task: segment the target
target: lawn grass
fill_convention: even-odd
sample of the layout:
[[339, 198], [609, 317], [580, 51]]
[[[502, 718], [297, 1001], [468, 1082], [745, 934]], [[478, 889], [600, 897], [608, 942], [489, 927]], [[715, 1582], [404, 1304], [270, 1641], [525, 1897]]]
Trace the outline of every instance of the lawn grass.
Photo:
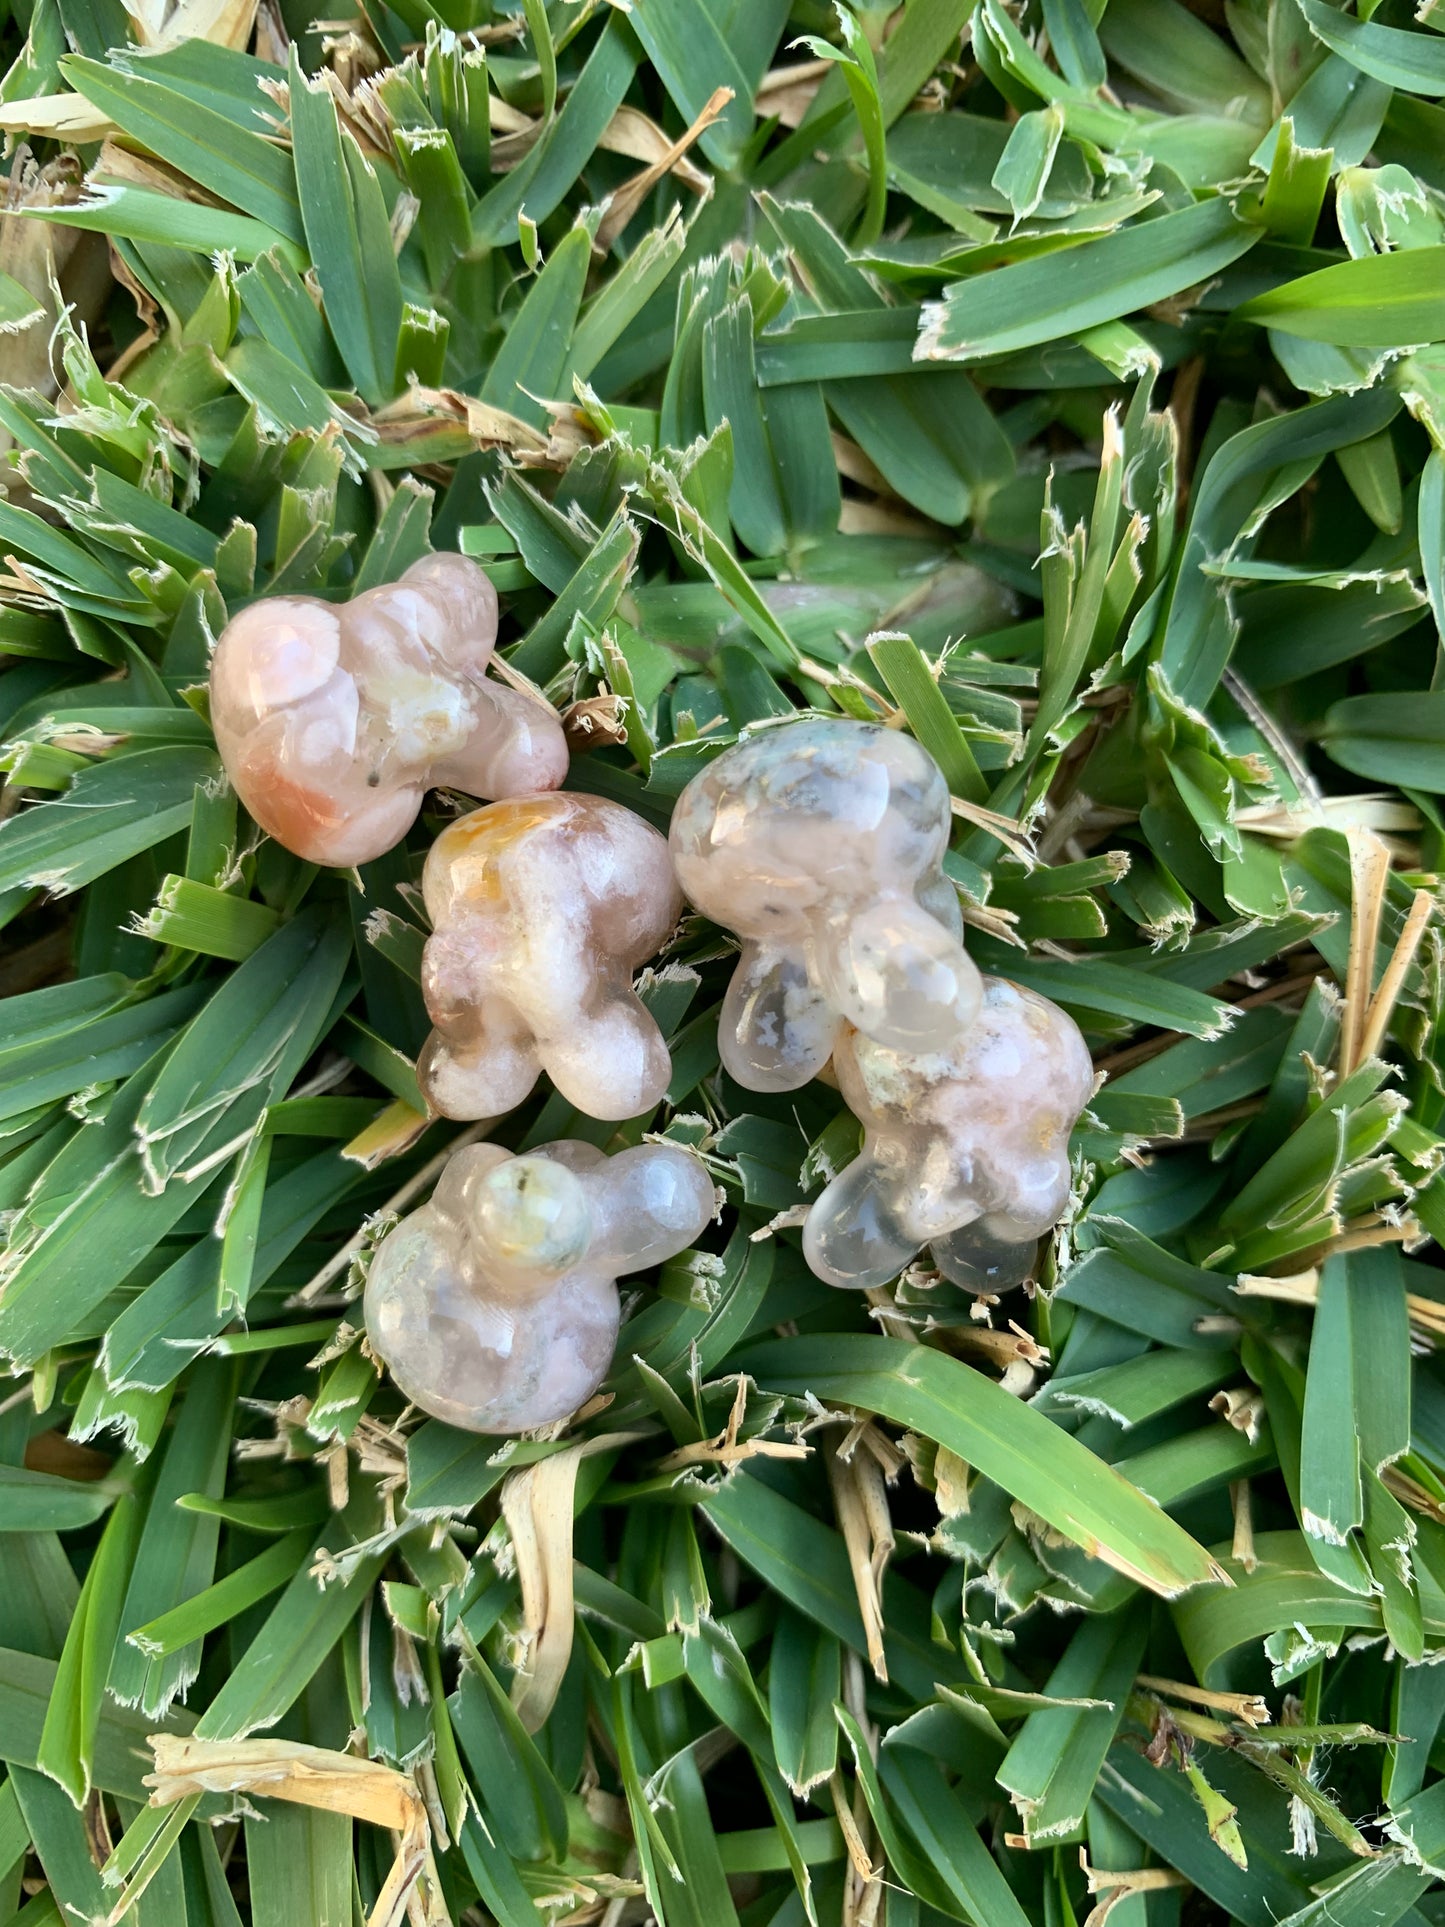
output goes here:
[[[924, 0], [837, 12], [813, 0], [370, 1], [320, 30], [306, 0], [8, 0], [0, 123], [14, 139], [0, 240], [1, 699], [0, 1004], [0, 1926], [341, 1927], [370, 1922], [815, 1927], [1386, 1927], [1444, 1920], [1445, 1462], [1443, 963], [1436, 898], [1445, 817], [1445, 38], [1431, 1], [1338, 11], [1325, 0]], [[364, 1348], [356, 1301], [369, 1249], [457, 1135], [419, 1112], [421, 859], [459, 799], [434, 795], [405, 846], [356, 873], [320, 872], [259, 837], [221, 778], [205, 710], [208, 650], [230, 611], [278, 589], [343, 596], [391, 579], [432, 545], [475, 555], [502, 593], [504, 655], [571, 716], [574, 784], [663, 826], [688, 778], [748, 726], [799, 708], [889, 721], [931, 749], [956, 799], [951, 875], [977, 962], [1062, 1002], [1109, 1075], [1074, 1136], [1076, 1194], [1033, 1293], [987, 1307], [922, 1271], [869, 1298], [823, 1287], [802, 1264], [797, 1211], [857, 1142], [832, 1087], [758, 1097], [719, 1071], [715, 1033], [730, 944], [693, 918], [641, 988], [673, 1048], [666, 1105], [619, 1130], [541, 1092], [493, 1134], [513, 1148], [570, 1135], [614, 1146], [654, 1132], [702, 1150], [727, 1202], [705, 1245], [639, 1280], [605, 1400], [561, 1436], [499, 1444], [410, 1413]], [[145, 1806], [157, 1733], [165, 1805]]]

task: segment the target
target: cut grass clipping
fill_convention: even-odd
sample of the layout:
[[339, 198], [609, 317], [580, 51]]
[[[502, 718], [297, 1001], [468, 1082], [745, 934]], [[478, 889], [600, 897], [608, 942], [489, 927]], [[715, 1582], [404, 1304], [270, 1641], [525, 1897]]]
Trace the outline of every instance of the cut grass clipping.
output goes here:
[[[0, 124], [13, 139], [0, 237], [0, 699], [7, 784], [0, 821], [0, 1210], [0, 1923], [184, 1926], [938, 1927], [1387, 1927], [1445, 1920], [1445, 1475], [1445, 1037], [1437, 876], [1445, 829], [1445, 45], [1437, 8], [1298, 0], [920, 0], [854, 12], [811, 1], [371, 0], [321, 25], [303, 0], [9, 0]], [[486, 1440], [407, 1413], [362, 1343], [355, 1302], [370, 1247], [466, 1133], [419, 1113], [421, 857], [459, 799], [436, 795], [406, 846], [355, 874], [319, 872], [258, 837], [219, 775], [203, 697], [209, 646], [231, 610], [270, 590], [345, 596], [394, 577], [432, 545], [478, 557], [502, 594], [504, 654], [568, 714], [577, 783], [663, 824], [687, 778], [749, 725], [799, 708], [882, 720], [927, 744], [956, 798], [951, 875], [978, 962], [1065, 1003], [1109, 1075], [1075, 1135], [1076, 1196], [1033, 1294], [983, 1306], [922, 1270], [867, 1298], [818, 1285], [800, 1260], [800, 1209], [857, 1141], [831, 1087], [759, 1098], [720, 1074], [714, 1042], [728, 943], [694, 919], [641, 988], [673, 1048], [667, 1103], [618, 1131], [541, 1094], [498, 1129], [499, 1141], [671, 1139], [701, 1149], [727, 1200], [703, 1246], [639, 1281], [605, 1400], [560, 1438]]]

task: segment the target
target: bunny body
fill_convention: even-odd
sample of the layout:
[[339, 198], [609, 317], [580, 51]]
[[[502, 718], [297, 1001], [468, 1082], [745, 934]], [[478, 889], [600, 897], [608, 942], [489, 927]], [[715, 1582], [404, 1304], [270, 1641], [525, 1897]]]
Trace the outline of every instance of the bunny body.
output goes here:
[[423, 893], [434, 928], [423, 957], [423, 990], [435, 1027], [417, 1066], [422, 1089], [434, 1111], [457, 1118], [498, 1117], [523, 1102], [543, 1069], [566, 1099], [591, 1117], [621, 1120], [639, 1115], [658, 1103], [670, 1079], [670, 1057], [657, 1025], [632, 991], [632, 972], [658, 951], [682, 909], [664, 838], [633, 813], [607, 800], [571, 793], [553, 793], [491, 804], [450, 825], [435, 842], [424, 867]]

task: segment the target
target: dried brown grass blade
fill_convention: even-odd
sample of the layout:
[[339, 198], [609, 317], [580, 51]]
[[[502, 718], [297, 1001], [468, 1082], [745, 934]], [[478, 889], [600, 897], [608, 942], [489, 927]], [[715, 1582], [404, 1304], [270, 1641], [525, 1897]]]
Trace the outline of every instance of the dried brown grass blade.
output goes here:
[[825, 1442], [824, 1451], [838, 1522], [844, 1538], [864, 1626], [869, 1664], [878, 1680], [888, 1682], [883, 1633], [882, 1580], [895, 1546], [882, 1467], [871, 1453], [856, 1453], [845, 1460], [832, 1436]]
[[156, 1770], [145, 1778], [153, 1806], [166, 1806], [200, 1793], [233, 1793], [281, 1800], [352, 1817], [383, 1828], [397, 1836], [397, 1855], [368, 1918], [367, 1927], [395, 1927], [405, 1914], [416, 1927], [450, 1927], [450, 1916], [432, 1865], [431, 1838], [425, 1803], [412, 1777], [372, 1760], [281, 1740], [213, 1741], [158, 1733], [149, 1738]]
[[1250, 1482], [1246, 1479], [1233, 1482], [1229, 1488], [1233, 1520], [1233, 1529], [1231, 1551], [1234, 1558], [1246, 1573], [1254, 1573], [1258, 1564], [1254, 1533]]
[[1366, 1018], [1373, 990], [1373, 970], [1391, 858], [1385, 845], [1369, 831], [1357, 830], [1348, 834], [1352, 883], [1352, 910], [1346, 988], [1339, 1051], [1341, 1075], [1348, 1075], [1361, 1061]]
[[370, 1170], [411, 1148], [425, 1132], [432, 1120], [399, 1098], [386, 1106], [370, 1124], [342, 1147], [341, 1156]]
[[157, 49], [177, 46], [188, 40], [202, 39], [234, 50], [244, 50], [250, 39], [257, 12], [257, 0], [179, 0], [171, 7], [166, 0], [155, 0], [143, 6], [132, 0], [128, 9], [139, 30], [142, 45]]
[[[600, 148], [652, 166], [675, 145], [659, 125], [640, 109], [625, 104], [618, 109], [598, 143]], [[711, 190], [711, 175], [683, 156], [673, 163], [672, 172], [693, 191], [700, 194]]]
[[1212, 1690], [1189, 1683], [1147, 1674], [1136, 1675], [1136, 1686], [1164, 1697], [1206, 1707], [1252, 1728], [1269, 1723], [1273, 1716], [1267, 1703], [1260, 1695]]
[[1434, 899], [1429, 891], [1422, 889], [1416, 892], [1399, 938], [1364, 1018], [1360, 1047], [1361, 1059], [1376, 1055], [1382, 1045], [1389, 1022], [1423, 938], [1434, 906]]
[[574, 1632], [573, 1581], [574, 1492], [578, 1468], [584, 1458], [638, 1440], [644, 1433], [601, 1434], [507, 1475], [501, 1490], [501, 1508], [512, 1540], [522, 1597], [524, 1650], [513, 1680], [512, 1699], [523, 1725], [531, 1732], [539, 1730], [553, 1707], [571, 1654]]
[[806, 1458], [812, 1450], [807, 1444], [771, 1440], [761, 1437], [741, 1440], [738, 1433], [746, 1415], [747, 1398], [751, 1380], [740, 1375], [733, 1405], [724, 1428], [713, 1437], [686, 1444], [669, 1453], [658, 1462], [658, 1471], [682, 1470], [697, 1464], [713, 1464], [733, 1466], [755, 1457]]
[[734, 96], [732, 88], [718, 87], [712, 94], [690, 126], [641, 172], [625, 183], [609, 199], [593, 245], [597, 254], [604, 255], [629, 224], [652, 189], [684, 156], [701, 134], [714, 123]]
[[27, 134], [82, 144], [105, 140], [120, 132], [115, 124], [78, 93], [66, 92], [47, 96], [29, 96], [4, 103], [0, 108], [0, 129], [9, 134]]
[[850, 1803], [847, 1785], [840, 1771], [835, 1770], [829, 1781], [829, 1789], [851, 1867], [859, 1881], [868, 1883], [877, 1877], [877, 1871], [872, 1862], [865, 1838]]
[[1116, 1906], [1133, 1895], [1150, 1893], [1189, 1885], [1184, 1876], [1171, 1868], [1151, 1868], [1135, 1870], [1119, 1870], [1095, 1868], [1090, 1865], [1086, 1848], [1081, 1846], [1079, 1856], [1088, 1894], [1101, 1898], [1085, 1919], [1084, 1927], [1103, 1927]]
[[784, 126], [795, 128], [801, 124], [822, 82], [833, 69], [834, 63], [822, 59], [780, 66], [769, 71], [764, 77], [755, 99], [755, 111], [759, 118], [775, 115]]

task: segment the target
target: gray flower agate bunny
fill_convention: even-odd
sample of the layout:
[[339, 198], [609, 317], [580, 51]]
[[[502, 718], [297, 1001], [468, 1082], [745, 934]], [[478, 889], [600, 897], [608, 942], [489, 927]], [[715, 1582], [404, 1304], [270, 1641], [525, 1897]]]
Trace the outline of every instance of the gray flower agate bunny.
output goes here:
[[485, 1433], [515, 1433], [569, 1416], [594, 1393], [611, 1364], [621, 1315], [616, 1278], [662, 1261], [692, 1245], [715, 1213], [714, 1186], [698, 1160], [679, 1148], [651, 1143], [608, 1156], [586, 1143], [569, 1139], [517, 1156], [490, 1142], [464, 1147], [451, 1158], [428, 1203], [401, 1221], [380, 1243], [369, 1268], [364, 1301], [368, 1338], [404, 1394], [424, 1410], [456, 1426]]
[[723, 1064], [740, 1085], [759, 1091], [797, 1090], [823, 1069], [845, 1022], [889, 1049], [918, 1053], [946, 1049], [978, 1011], [982, 980], [964, 950], [956, 892], [940, 870], [952, 816], [947, 784], [927, 750], [905, 734], [849, 719], [811, 718], [758, 731], [716, 757], [682, 792], [674, 812], [670, 839], [678, 880], [696, 908], [742, 937], [742, 956], [724, 1001], [718, 1043]]
[[804, 1227], [804, 1254], [815, 1275], [836, 1286], [866, 1288], [887, 1284], [928, 1245], [935, 1265], [949, 1279], [975, 1290], [999, 1290], [1024, 1281], [1039, 1237], [1064, 1215], [1070, 1188], [1068, 1133], [1095, 1089], [1088, 1047], [1073, 1020], [1050, 1000], [1002, 978], [984, 977], [983, 1005], [975, 1021], [946, 1051], [909, 1057], [852, 1031], [840, 1042], [833, 1057], [841, 1092], [864, 1128], [864, 1149], [813, 1202]]

